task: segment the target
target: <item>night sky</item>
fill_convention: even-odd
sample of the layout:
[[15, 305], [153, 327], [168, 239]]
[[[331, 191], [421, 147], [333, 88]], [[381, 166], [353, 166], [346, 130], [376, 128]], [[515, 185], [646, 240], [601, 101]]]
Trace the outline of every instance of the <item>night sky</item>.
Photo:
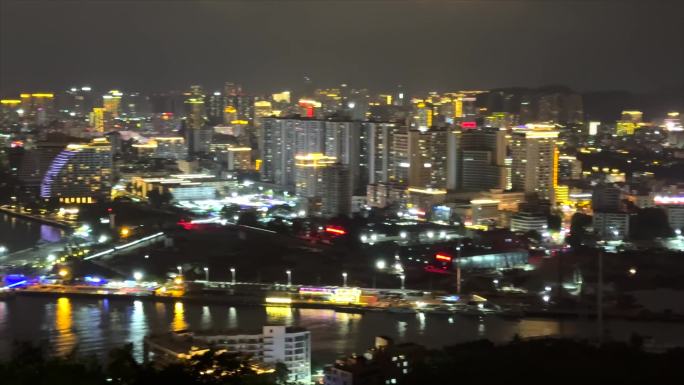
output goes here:
[[10, 95], [22, 90], [56, 90], [86, 84], [102, 89], [117, 87], [128, 90], [152, 91], [185, 88], [191, 84], [203, 84], [211, 91], [229, 79], [244, 84], [248, 91], [259, 93], [298, 86], [308, 74], [317, 86], [332, 86], [343, 82], [380, 91], [402, 84], [412, 91], [420, 91], [565, 84], [582, 91], [616, 89], [642, 92], [684, 86], [684, 1], [648, 0], [503, 1], [397, 0], [249, 0], [200, 1], [194, 0], [111, 0], [0, 0], [0, 93]]

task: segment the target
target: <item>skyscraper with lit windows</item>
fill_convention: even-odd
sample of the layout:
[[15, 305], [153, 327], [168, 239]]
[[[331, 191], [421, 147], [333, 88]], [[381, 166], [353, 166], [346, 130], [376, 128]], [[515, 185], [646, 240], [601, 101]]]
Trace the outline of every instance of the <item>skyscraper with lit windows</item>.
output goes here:
[[535, 125], [529, 124], [513, 131], [510, 146], [512, 155], [511, 180], [513, 190], [522, 191], [526, 193], [536, 193], [540, 199], [544, 199], [553, 202], [555, 198], [554, 190], [557, 184], [558, 172], [558, 154], [556, 143], [559, 132], [554, 130], [554, 126], [548, 125]]

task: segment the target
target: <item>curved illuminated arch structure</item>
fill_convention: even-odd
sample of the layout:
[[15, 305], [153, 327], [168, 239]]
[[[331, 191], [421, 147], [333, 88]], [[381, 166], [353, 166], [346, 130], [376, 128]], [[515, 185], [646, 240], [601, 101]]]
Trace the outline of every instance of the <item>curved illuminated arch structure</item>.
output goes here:
[[69, 162], [69, 161], [78, 152], [70, 149], [65, 149], [56, 156], [50, 165], [42, 181], [40, 195], [44, 198], [48, 198], [52, 196], [52, 188], [55, 181], [63, 169]]

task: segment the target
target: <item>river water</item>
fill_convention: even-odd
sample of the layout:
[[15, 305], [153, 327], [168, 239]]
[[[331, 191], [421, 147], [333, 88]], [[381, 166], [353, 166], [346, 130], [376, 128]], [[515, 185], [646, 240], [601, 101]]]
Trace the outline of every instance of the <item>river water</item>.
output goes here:
[[34, 246], [39, 243], [52, 243], [59, 242], [65, 233], [59, 228], [11, 216], [0, 211], [0, 246], [4, 246], [11, 252], [22, 250]]
[[[253, 330], [263, 325], [285, 324], [305, 327], [312, 332], [313, 358], [318, 365], [334, 360], [340, 354], [363, 351], [372, 344], [376, 335], [387, 335], [398, 341], [416, 342], [432, 348], [483, 338], [498, 342], [507, 342], [517, 334], [522, 337], [555, 336], [590, 338], [595, 335], [596, 327], [594, 321], [534, 319], [510, 320], [494, 316], [486, 317], [443, 316], [418, 314], [404, 315], [369, 312], [362, 314], [340, 313], [325, 309], [294, 309], [287, 307], [234, 307], [223, 305], [209, 305], [106, 299], [83, 299], [28, 297], [22, 296], [0, 303], [0, 356], [6, 356], [10, 353], [13, 341], [48, 342], [55, 353], [64, 354], [76, 348], [82, 354], [104, 356], [108, 350], [128, 342], [134, 343], [137, 359], [142, 357], [142, 339], [146, 334], [177, 330], [221, 330], [234, 329]], [[652, 337], [656, 344], [684, 345], [684, 325], [673, 323], [655, 323], [609, 320], [606, 324], [609, 336], [616, 339], [628, 339], [634, 332]]]
[[[107, 351], [129, 342], [133, 343], [137, 359], [142, 358], [142, 339], [147, 334], [183, 329], [198, 330], [255, 329], [265, 325], [282, 324], [303, 326], [312, 332], [313, 361], [315, 368], [331, 362], [341, 354], [364, 351], [373, 344], [375, 335], [386, 335], [398, 341], [415, 342], [431, 348], [484, 338], [497, 342], [507, 342], [517, 334], [521, 337], [556, 336], [583, 338], [593, 338], [596, 334], [596, 322], [586, 320], [504, 319], [494, 316], [481, 318], [477, 317], [424, 315], [404, 315], [368, 312], [364, 314], [339, 313], [332, 310], [316, 309], [293, 309], [286, 307], [239, 307], [177, 303], [161, 303], [120, 299], [79, 299], [18, 296], [0, 303], [0, 358], [7, 357], [11, 351], [13, 341], [47, 342], [54, 353], [65, 354], [76, 348], [80, 354], [105, 357]], [[684, 346], [684, 324], [607, 320], [606, 327], [609, 336], [616, 339], [628, 339], [633, 332], [652, 337], [655, 345]], [[44, 230], [41, 226], [0, 216], [0, 240], [12, 250], [28, 247], [52, 232]]]

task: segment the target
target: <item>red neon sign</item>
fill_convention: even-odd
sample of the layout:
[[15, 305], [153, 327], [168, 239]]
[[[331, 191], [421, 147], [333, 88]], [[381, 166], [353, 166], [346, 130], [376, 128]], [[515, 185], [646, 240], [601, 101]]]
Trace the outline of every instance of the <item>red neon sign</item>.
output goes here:
[[461, 127], [464, 128], [472, 129], [477, 127], [477, 123], [474, 121], [465, 121], [461, 123]]
[[438, 260], [447, 262], [451, 262], [452, 258], [451, 256], [445, 254], [439, 253], [437, 254], [436, 254], [435, 258]]
[[342, 228], [331, 226], [327, 226], [325, 229], [326, 232], [338, 235], [344, 235], [348, 232]]

